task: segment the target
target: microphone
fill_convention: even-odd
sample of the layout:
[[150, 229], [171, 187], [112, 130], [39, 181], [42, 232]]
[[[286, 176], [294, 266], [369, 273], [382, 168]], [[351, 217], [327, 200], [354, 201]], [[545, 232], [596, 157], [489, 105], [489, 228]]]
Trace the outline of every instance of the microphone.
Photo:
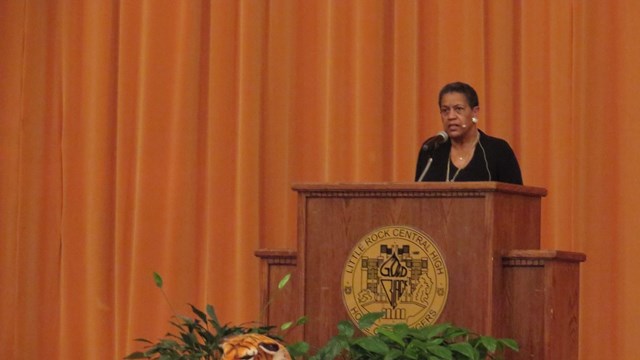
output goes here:
[[[436, 148], [441, 144], [447, 141], [449, 137], [445, 131], [441, 131], [435, 135], [429, 138], [423, 143], [422, 148], [423, 151], [427, 151], [432, 150]], [[433, 157], [430, 157], [420, 176], [417, 180], [417, 182], [421, 182], [424, 178], [428, 171], [433, 161]]]
[[434, 149], [436, 148], [441, 144], [447, 141], [449, 137], [447, 133], [445, 131], [441, 131], [436, 134], [436, 135], [429, 138], [423, 143], [422, 148], [424, 150]]

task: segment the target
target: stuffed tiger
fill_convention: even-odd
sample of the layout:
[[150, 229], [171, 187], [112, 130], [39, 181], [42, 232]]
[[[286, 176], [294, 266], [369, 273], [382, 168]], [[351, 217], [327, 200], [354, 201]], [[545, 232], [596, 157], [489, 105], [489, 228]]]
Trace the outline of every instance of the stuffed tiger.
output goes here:
[[253, 333], [237, 335], [225, 340], [222, 345], [223, 353], [221, 360], [291, 360], [291, 357], [286, 348], [276, 340], [264, 335]]

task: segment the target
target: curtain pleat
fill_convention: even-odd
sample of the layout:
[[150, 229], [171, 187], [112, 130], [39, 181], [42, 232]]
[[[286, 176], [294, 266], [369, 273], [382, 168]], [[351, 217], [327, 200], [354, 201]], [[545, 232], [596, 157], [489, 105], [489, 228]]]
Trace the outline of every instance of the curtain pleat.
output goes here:
[[[0, 269], [0, 288], [4, 289], [0, 299], [0, 309], [17, 309], [19, 285], [15, 280], [19, 272], [18, 246], [19, 202], [21, 130], [23, 81], [24, 49], [26, 8], [25, 2], [14, 1], [0, 3], [0, 53], [4, 54], [0, 59], [0, 75], [2, 79], [0, 90], [0, 201]], [[5, 325], [0, 328], [0, 342], [7, 349], [7, 353], [14, 353], [19, 316], [16, 311], [2, 310], [0, 314], [0, 321]]]
[[[460, 80], [474, 85], [480, 97], [480, 128], [509, 142], [518, 156], [526, 184], [548, 188], [549, 194], [543, 201], [542, 244], [547, 248], [586, 252], [588, 259], [581, 269], [580, 359], [634, 358], [633, 335], [640, 330], [636, 259], [640, 195], [635, 140], [640, 133], [638, 91], [640, 47], [634, 45], [640, 33], [640, 5], [631, 0], [603, 2], [563, 1], [408, 1], [358, 0], [170, 1], [56, 1], [11, 0], [0, 2], [0, 194], [0, 353], [3, 358], [119, 358], [142, 346], [134, 338], [158, 339], [170, 329], [168, 322], [173, 313], [189, 313], [188, 305], [214, 304], [221, 321], [239, 323], [258, 319], [258, 261], [252, 253], [259, 248], [294, 248], [296, 244], [296, 194], [290, 189], [294, 183], [412, 181], [417, 153], [423, 140], [441, 129], [436, 98], [444, 83]], [[153, 282], [153, 271], [164, 277], [167, 300]]]

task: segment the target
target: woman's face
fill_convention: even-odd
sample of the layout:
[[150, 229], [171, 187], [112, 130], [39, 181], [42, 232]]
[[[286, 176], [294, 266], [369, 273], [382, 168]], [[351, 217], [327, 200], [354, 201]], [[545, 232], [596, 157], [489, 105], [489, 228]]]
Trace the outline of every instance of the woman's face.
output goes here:
[[456, 92], [451, 92], [443, 95], [441, 100], [440, 113], [444, 131], [453, 139], [462, 138], [472, 129], [475, 128], [475, 124], [472, 122], [472, 118], [476, 116], [479, 110], [478, 105], [474, 108], [470, 107], [464, 94]]

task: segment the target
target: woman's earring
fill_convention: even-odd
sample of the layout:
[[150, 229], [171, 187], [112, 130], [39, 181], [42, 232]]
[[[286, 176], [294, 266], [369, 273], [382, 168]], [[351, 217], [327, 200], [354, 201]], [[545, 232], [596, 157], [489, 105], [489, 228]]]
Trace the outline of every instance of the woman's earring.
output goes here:
[[475, 125], [476, 124], [478, 123], [478, 119], [476, 117], [472, 117], [472, 121]]

